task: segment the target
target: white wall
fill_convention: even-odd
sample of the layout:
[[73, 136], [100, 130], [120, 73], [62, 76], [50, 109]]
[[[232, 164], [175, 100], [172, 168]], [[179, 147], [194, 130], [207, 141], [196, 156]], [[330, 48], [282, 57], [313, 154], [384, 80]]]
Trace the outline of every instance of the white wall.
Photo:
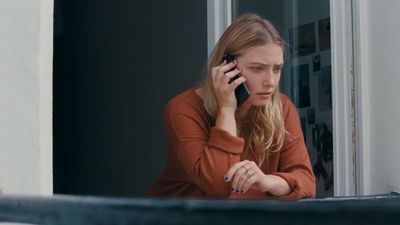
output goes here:
[[52, 194], [52, 47], [53, 0], [0, 0], [0, 126], [0, 187], [3, 193], [26, 194]]
[[366, 120], [364, 121], [368, 136], [363, 138], [366, 139], [369, 146], [366, 150], [366, 163], [364, 167], [369, 169], [369, 173], [363, 174], [368, 182], [365, 183], [364, 194], [373, 194], [386, 193], [392, 191], [400, 192], [400, 177], [399, 173], [400, 155], [400, 105], [399, 101], [400, 97], [400, 72], [399, 68], [400, 62], [400, 29], [398, 29], [400, 4], [399, 0], [383, 0], [379, 1], [373, 0], [363, 0], [360, 10], [364, 12], [365, 18], [359, 22], [364, 31], [361, 35], [365, 37], [366, 43], [361, 48], [362, 56], [365, 60], [362, 77], [367, 80], [367, 91], [362, 97], [368, 104]]

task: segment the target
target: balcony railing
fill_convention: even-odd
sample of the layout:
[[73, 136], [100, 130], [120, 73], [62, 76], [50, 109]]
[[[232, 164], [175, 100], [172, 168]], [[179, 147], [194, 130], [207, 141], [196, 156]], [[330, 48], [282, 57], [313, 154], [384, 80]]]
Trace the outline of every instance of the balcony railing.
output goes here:
[[398, 216], [400, 212], [400, 193], [391, 193], [384, 195], [357, 197], [341, 197], [321, 199], [304, 200], [292, 202], [281, 202], [261, 200], [248, 200], [244, 201], [234, 200], [193, 200], [173, 199], [165, 200], [159, 199], [131, 198], [84, 197], [78, 196], [56, 195], [49, 197], [0, 195], [0, 222], [12, 222], [32, 224], [73, 225], [99, 224], [103, 225], [118, 224], [128, 225], [141, 224], [152, 224], [161, 225], [165, 224], [204, 225], [217, 224], [215, 225], [257, 224], [280, 225], [293, 224], [300, 225], [305, 224], [309, 225], [314, 224], [333, 225], [360, 224], [364, 225], [375, 224], [399, 224]]

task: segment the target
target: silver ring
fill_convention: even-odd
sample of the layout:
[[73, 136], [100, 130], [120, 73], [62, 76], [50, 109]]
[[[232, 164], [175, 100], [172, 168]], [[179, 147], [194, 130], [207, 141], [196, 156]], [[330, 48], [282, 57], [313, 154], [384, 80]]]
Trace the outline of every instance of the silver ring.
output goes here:
[[[246, 176], [249, 178], [254, 175], [254, 172], [250, 170], [247, 170], [246, 172]], [[253, 173], [248, 173], [251, 171]]]

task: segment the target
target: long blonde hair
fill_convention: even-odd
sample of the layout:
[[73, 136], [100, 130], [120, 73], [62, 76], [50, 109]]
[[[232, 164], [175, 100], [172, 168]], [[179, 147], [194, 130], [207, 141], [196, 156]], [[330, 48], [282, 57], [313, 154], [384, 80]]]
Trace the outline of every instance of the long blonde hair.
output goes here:
[[[215, 120], [218, 112], [218, 103], [215, 97], [211, 81], [211, 69], [221, 63], [224, 54], [229, 54], [235, 57], [240, 56], [252, 47], [261, 46], [270, 43], [278, 44], [284, 52], [284, 42], [278, 32], [271, 23], [255, 14], [248, 13], [241, 16], [230, 25], [223, 34], [216, 45], [209, 59], [204, 75], [202, 86], [202, 96], [204, 103], [204, 107], [211, 117]], [[244, 158], [254, 157], [259, 166], [266, 160], [268, 160], [268, 156], [280, 150], [283, 145], [286, 133], [283, 119], [279, 88], [276, 88], [270, 101], [264, 106], [258, 107], [252, 105], [247, 114], [248, 131], [245, 135], [246, 143], [244, 153]]]

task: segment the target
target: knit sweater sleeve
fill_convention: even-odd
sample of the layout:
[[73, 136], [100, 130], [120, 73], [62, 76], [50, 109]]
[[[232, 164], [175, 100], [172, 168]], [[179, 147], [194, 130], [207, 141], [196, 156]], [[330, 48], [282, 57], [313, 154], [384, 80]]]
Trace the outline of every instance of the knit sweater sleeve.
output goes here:
[[214, 127], [208, 128], [200, 109], [194, 105], [181, 101], [172, 101], [166, 107], [164, 114], [164, 118], [171, 154], [175, 155], [179, 163], [187, 176], [187, 179], [195, 184], [210, 197], [225, 198], [230, 194], [230, 185], [224, 181], [224, 176], [232, 165], [240, 160], [240, 156], [244, 147], [244, 140], [231, 134], [225, 130]]
[[316, 192], [315, 185], [315, 178], [312, 169], [307, 149], [305, 145], [298, 114], [296, 109], [292, 102], [285, 96], [283, 96], [284, 111], [285, 127], [288, 132], [283, 148], [280, 153], [279, 167], [278, 172], [272, 174], [279, 176], [287, 181], [292, 190], [288, 195], [276, 197], [281, 200], [291, 200], [310, 197], [314, 197]]

